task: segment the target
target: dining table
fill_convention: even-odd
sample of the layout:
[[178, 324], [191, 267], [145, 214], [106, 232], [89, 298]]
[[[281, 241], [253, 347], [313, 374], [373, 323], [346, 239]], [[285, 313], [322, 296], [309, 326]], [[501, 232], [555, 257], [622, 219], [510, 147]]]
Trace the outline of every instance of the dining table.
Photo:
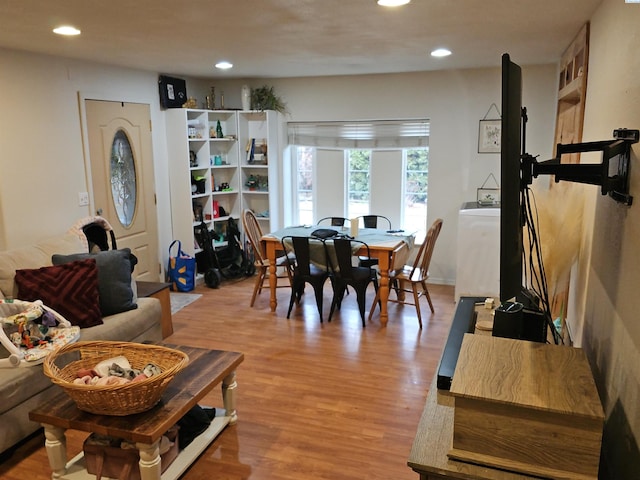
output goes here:
[[[380, 322], [382, 326], [386, 326], [388, 319], [387, 303], [390, 291], [389, 276], [389, 271], [391, 264], [391, 258], [393, 251], [405, 242], [412, 248], [415, 240], [415, 233], [401, 230], [390, 230], [367, 228], [360, 228], [353, 237], [348, 237], [365, 243], [369, 247], [362, 246], [356, 254], [361, 255], [369, 254], [373, 258], [378, 258], [380, 306]], [[279, 252], [283, 252], [282, 239], [288, 236], [311, 237], [313, 232], [320, 227], [316, 225], [300, 225], [288, 227], [263, 235], [261, 239], [269, 264], [270, 307], [272, 312], [276, 312], [277, 304], [276, 288], [277, 290], [276, 261]], [[330, 227], [337, 231], [337, 235], [344, 237], [356, 232], [352, 232], [348, 227]]]

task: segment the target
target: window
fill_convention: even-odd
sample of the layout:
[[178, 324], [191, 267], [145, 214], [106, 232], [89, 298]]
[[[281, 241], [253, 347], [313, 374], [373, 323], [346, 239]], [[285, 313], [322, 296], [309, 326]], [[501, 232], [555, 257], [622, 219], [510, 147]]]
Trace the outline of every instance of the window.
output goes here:
[[[294, 191], [289, 208], [294, 220], [302, 224], [313, 224], [316, 217], [336, 215], [352, 218], [371, 213], [381, 214], [390, 217], [394, 228], [418, 231], [418, 236], [426, 232], [429, 135], [430, 125], [428, 119], [408, 119], [404, 120], [377, 120], [318, 122], [289, 122], [288, 127], [289, 145], [293, 146], [295, 171], [290, 178]], [[335, 193], [328, 206], [318, 200], [322, 195]], [[343, 158], [343, 170], [337, 173], [335, 169]], [[332, 185], [333, 179], [339, 179], [340, 185]]]
[[346, 155], [348, 159], [348, 191], [347, 218], [354, 218], [369, 213], [370, 197], [370, 176], [371, 150], [347, 150]]
[[125, 228], [130, 226], [133, 221], [136, 208], [137, 194], [137, 189], [135, 165], [132, 148], [125, 130], [119, 129], [115, 134], [112, 142], [111, 151], [110, 173], [112, 198], [117, 215], [120, 222]]
[[403, 168], [404, 172], [403, 193], [403, 203], [402, 207], [403, 225], [406, 230], [412, 230], [417, 231], [417, 238], [422, 238], [426, 235], [427, 226], [426, 222], [427, 216], [428, 182], [428, 148], [419, 148], [417, 149], [405, 149], [403, 152]]
[[297, 178], [296, 185], [298, 222], [301, 224], [313, 224], [313, 167], [315, 159], [315, 148], [309, 147], [298, 147], [295, 149], [297, 158], [296, 165], [296, 174]]

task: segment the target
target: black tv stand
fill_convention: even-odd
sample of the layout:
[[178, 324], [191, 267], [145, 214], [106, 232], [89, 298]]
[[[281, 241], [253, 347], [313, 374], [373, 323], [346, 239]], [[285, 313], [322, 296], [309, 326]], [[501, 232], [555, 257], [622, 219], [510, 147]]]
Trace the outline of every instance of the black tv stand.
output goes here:
[[[628, 183], [631, 145], [639, 141], [640, 130], [616, 129], [613, 133], [614, 140], [569, 144], [557, 144], [556, 158], [539, 162], [532, 156], [525, 153], [522, 157], [522, 186], [530, 185], [533, 179], [542, 174], [555, 175], [556, 183], [561, 180], [596, 185], [600, 185], [602, 195], [608, 195], [618, 202], [628, 205], [632, 204], [633, 198], [629, 193]], [[598, 164], [575, 164], [561, 163], [561, 156], [565, 154], [595, 151], [602, 151], [602, 162]], [[610, 160], [619, 155], [616, 172], [610, 175]]]

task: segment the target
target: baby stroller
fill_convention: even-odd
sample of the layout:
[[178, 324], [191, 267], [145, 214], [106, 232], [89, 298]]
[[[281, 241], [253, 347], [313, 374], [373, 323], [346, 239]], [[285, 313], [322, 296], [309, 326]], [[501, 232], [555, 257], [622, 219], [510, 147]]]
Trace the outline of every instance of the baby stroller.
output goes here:
[[253, 274], [253, 263], [248, 260], [240, 242], [240, 232], [234, 219], [230, 217], [227, 222], [226, 237], [227, 245], [216, 248], [213, 244], [213, 240], [220, 240], [221, 236], [217, 232], [209, 230], [204, 221], [195, 229], [195, 234], [202, 251], [196, 254], [197, 271], [204, 274], [205, 284], [211, 288], [218, 288], [223, 279], [234, 279]]

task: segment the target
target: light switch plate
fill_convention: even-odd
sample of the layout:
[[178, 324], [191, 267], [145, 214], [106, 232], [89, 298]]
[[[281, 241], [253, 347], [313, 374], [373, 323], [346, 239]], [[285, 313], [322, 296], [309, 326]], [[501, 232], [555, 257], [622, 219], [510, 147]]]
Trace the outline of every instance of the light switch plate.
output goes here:
[[79, 192], [78, 195], [78, 205], [81, 206], [88, 206], [89, 204], [89, 196], [88, 192]]

